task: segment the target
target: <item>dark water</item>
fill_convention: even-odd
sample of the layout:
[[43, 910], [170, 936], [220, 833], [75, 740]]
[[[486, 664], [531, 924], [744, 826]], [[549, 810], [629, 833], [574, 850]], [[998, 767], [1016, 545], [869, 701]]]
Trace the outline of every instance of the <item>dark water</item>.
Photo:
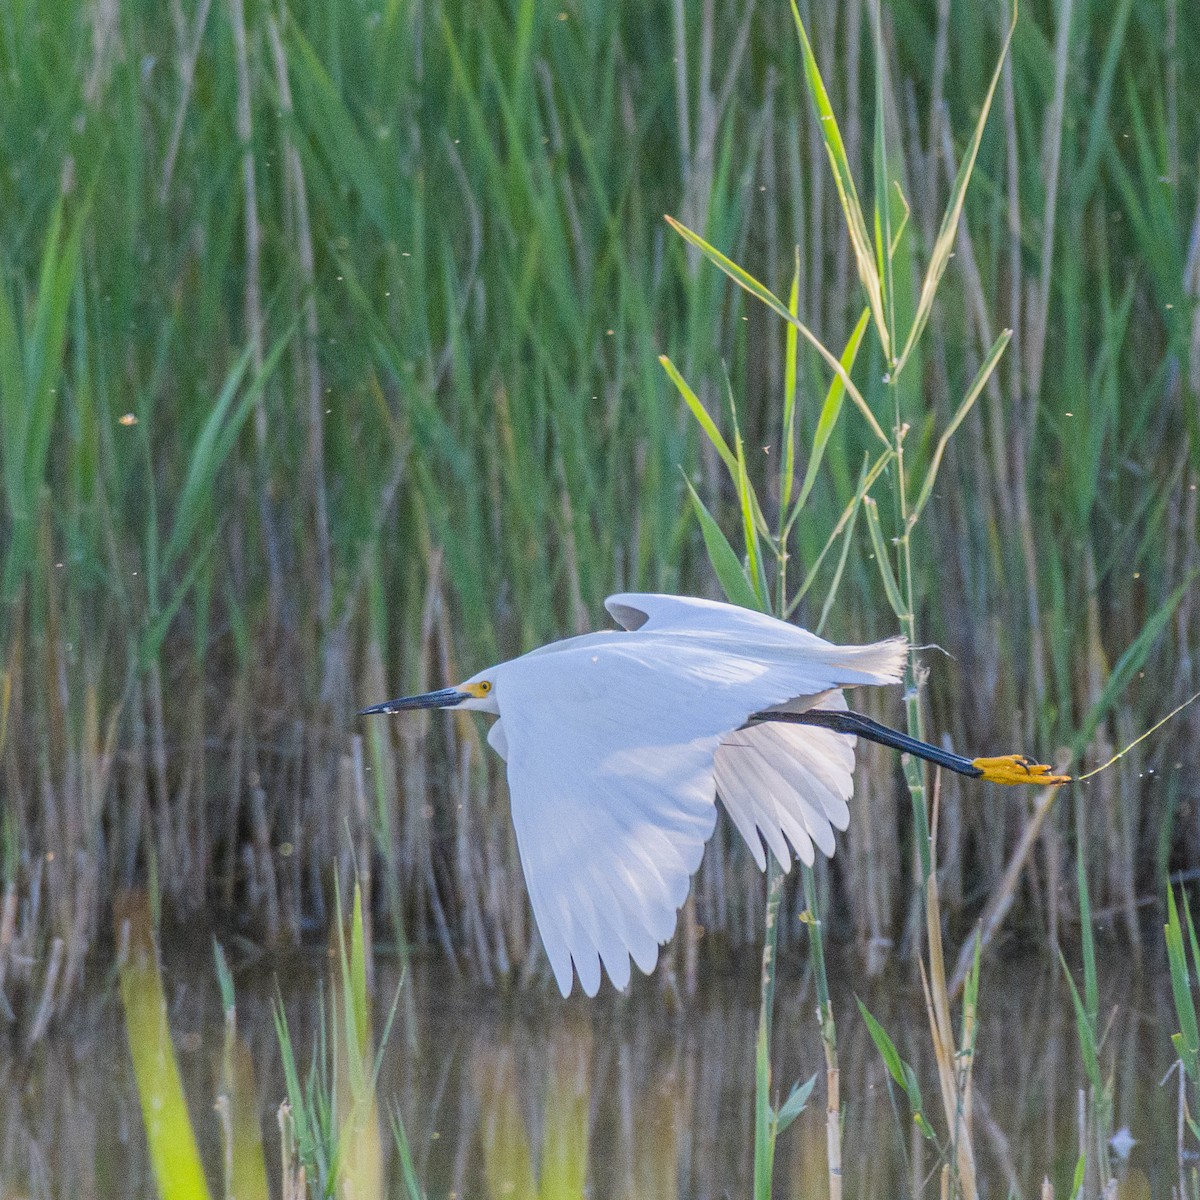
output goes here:
[[[640, 980], [631, 997], [511, 999], [472, 989], [429, 966], [415, 968], [405, 986], [377, 1088], [383, 1110], [393, 1099], [403, 1114], [420, 1177], [430, 1197], [720, 1198], [750, 1193], [756, 989], [748, 983], [722, 979], [672, 1012], [652, 984]], [[70, 1028], [60, 1028], [30, 1059], [0, 1049], [0, 1197], [149, 1197], [155, 1195], [116, 990], [96, 996]], [[981, 994], [975, 1123], [978, 1166], [983, 1196], [1039, 1195], [1046, 1174], [1066, 1196], [1078, 1152], [1078, 1090], [1084, 1081], [1069, 994], [1044, 962], [1004, 964], [986, 971]], [[917, 1071], [930, 1115], [943, 1126], [920, 988], [901, 976], [876, 984], [844, 975], [832, 981], [841, 1054], [846, 1196], [871, 1198], [938, 1193], [933, 1151], [915, 1130], [902, 1095], [892, 1104], [885, 1071], [853, 1003], [856, 992], [887, 1027]], [[1116, 1169], [1123, 1197], [1169, 1196], [1176, 1176], [1176, 1079], [1160, 1082], [1173, 1061], [1169, 1037], [1174, 1026], [1165, 974], [1156, 969], [1138, 978], [1116, 959], [1102, 963], [1104, 1062], [1113, 1073], [1115, 1128], [1127, 1127], [1137, 1144]], [[171, 1031], [214, 1196], [220, 1195], [220, 1129], [213, 1105], [223, 1036], [221, 1005], [208, 959], [180, 962], [168, 958], [165, 976]], [[237, 973], [238, 1029], [250, 1052], [273, 1192], [278, 1182], [279, 1140], [275, 1113], [285, 1093], [271, 1013], [277, 973], [257, 966]], [[776, 1079], [783, 1088], [824, 1068], [811, 992], [801, 977], [782, 980], [777, 1014]], [[823, 1074], [809, 1109], [780, 1139], [775, 1196], [826, 1196]], [[328, 963], [316, 954], [280, 969], [279, 982], [300, 1057], [306, 1060]], [[377, 1027], [399, 975], [381, 961], [375, 990]], [[392, 1144], [384, 1139], [393, 1196], [400, 1194]]]

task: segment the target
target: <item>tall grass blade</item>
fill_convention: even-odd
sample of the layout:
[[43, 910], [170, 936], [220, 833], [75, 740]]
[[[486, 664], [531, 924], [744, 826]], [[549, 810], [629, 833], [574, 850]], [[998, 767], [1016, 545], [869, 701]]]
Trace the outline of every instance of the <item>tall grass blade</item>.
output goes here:
[[760, 610], [766, 611], [769, 604], [769, 588], [766, 578], [762, 552], [754, 516], [758, 509], [757, 500], [749, 481], [743, 443], [739, 432], [735, 432], [735, 452], [737, 464], [737, 473], [735, 477], [747, 557], [747, 571]]
[[153, 1173], [160, 1195], [175, 1200], [210, 1200], [167, 1022], [166, 1005], [153, 937], [149, 907], [144, 895], [130, 896], [118, 926], [118, 940], [126, 943], [127, 952], [118, 972], [126, 1030]]
[[791, 0], [792, 14], [803, 52], [806, 85], [814, 105], [844, 215], [861, 283], [866, 293], [886, 362], [891, 363], [893, 356], [892, 347], [877, 261], [860, 203], [840, 130], [795, 0]]
[[1004, 330], [997, 338], [981, 366], [958, 409], [939, 439], [924, 478], [920, 492], [909, 516], [909, 528], [915, 526], [933, 490], [945, 451], [951, 439], [973, 407], [1012, 337], [1012, 330]]
[[877, 503], [869, 496], [865, 496], [863, 500], [873, 550], [880, 578], [890, 605], [897, 616], [903, 619], [910, 609], [902, 595], [891, 561], [891, 552], [885, 540], [878, 514]]
[[729, 471], [731, 478], [736, 478], [738, 473], [738, 464], [734, 454], [715, 423], [696, 394], [689, 386], [668, 356], [660, 355], [659, 361], [694, 417]]
[[795, 424], [798, 357], [798, 333], [795, 322], [799, 321], [800, 273], [799, 250], [797, 246], [794, 256], [794, 269], [788, 297], [788, 310], [791, 318], [785, 328], [784, 375], [784, 389], [781, 431], [781, 445], [782, 463], [780, 479], [780, 511], [785, 514], [790, 506], [795, 474]]
[[258, 401], [291, 337], [290, 330], [276, 341], [261, 368], [235, 407], [239, 389], [253, 357], [253, 347], [247, 347], [231, 369], [193, 449], [186, 476], [175, 505], [174, 521], [161, 558], [160, 567], [163, 572], [169, 571], [188, 544], [211, 500], [216, 476], [228, 457], [248, 416]]
[[698, 235], [668, 215], [665, 220], [687, 241], [702, 251], [708, 259], [745, 290], [764, 303], [799, 332], [818, 353], [841, 382], [863, 416], [872, 432], [886, 445], [890, 445], [890, 440], [884, 432], [861, 393], [837, 358], [804, 323], [793, 317], [788, 308], [763, 285], [742, 268], [733, 262]]
[[[845, 394], [845, 387], [841, 374], [835, 374], [831, 382], [819, 416], [801, 489], [796, 501], [797, 512], [802, 508], [810, 495], [827, 446], [840, 414]], [[840, 360], [844, 375], [848, 377], [854, 365], [869, 319], [869, 310], [864, 310], [851, 333]]]
[[899, 377], [925, 328], [943, 275], [952, 255], [954, 242], [967, 191], [974, 169], [983, 133], [1017, 22], [1018, 8], [1017, 0], [1013, 0], [1011, 20], [970, 141], [962, 159], [933, 248], [921, 289], [913, 322], [892, 375]]
[[708, 510], [690, 482], [685, 480], [690, 499], [700, 525], [709, 560], [727, 598], [732, 603], [757, 611], [761, 610], [759, 599], [749, 576], [718, 523]]
[[1169, 620], [1200, 574], [1199, 568], [1173, 591], [1143, 625], [1137, 636], [1121, 656], [1112, 670], [1099, 697], [1094, 702], [1074, 737], [1074, 747], [1077, 754], [1090, 742], [1099, 724], [1131, 679], [1143, 666], [1153, 646]]
[[[1165, 933], [1173, 999], [1180, 1030], [1173, 1038], [1178, 1056], [1192, 1083], [1200, 1084], [1200, 1031], [1183, 933], [1173, 888], [1168, 885], [1167, 894], [1168, 918], [1165, 928]], [[1193, 959], [1194, 966], [1200, 967], [1200, 961]]]

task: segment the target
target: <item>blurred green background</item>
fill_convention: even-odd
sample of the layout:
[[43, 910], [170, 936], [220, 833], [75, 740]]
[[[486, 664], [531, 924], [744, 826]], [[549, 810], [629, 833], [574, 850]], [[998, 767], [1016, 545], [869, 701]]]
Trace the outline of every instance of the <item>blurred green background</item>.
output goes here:
[[[362, 704], [455, 681], [546, 639], [601, 623], [603, 596], [624, 589], [715, 592], [684, 481], [727, 517], [737, 504], [657, 360], [669, 354], [722, 426], [736, 397], [744, 435], [771, 479], [784, 387], [782, 325], [686, 248], [661, 219], [670, 212], [785, 296], [797, 260], [801, 318], [831, 345], [843, 345], [863, 303], [825, 151], [807, 99], [789, 10], [776, 4], [297, 2], [0, 1], [0, 558], [1, 966], [14, 1007], [52, 1011], [76, 990], [119, 888], [144, 883], [170, 921], [204, 915], [276, 944], [325, 926], [335, 865], [363, 879], [370, 934], [436, 947], [474, 978], [527, 980], [539, 965], [498, 763], [463, 715], [360, 724]], [[972, 753], [1072, 751], [1075, 768], [1099, 763], [1200, 687], [1197, 510], [1200, 367], [1200, 121], [1189, 86], [1200, 68], [1200, 12], [1175, 0], [1023, 4], [943, 291], [901, 396], [911, 461], [924, 461], [999, 330], [1013, 328], [1012, 346], [952, 446], [917, 539], [919, 628], [928, 639], [928, 728]], [[1077, 843], [1100, 919], [1139, 952], [1165, 871], [1197, 861], [1200, 709], [1192, 709], [1051, 813], [1018, 893], [1012, 929], [1040, 945], [1075, 936]], [[884, 5], [886, 119], [910, 216], [897, 257], [897, 284], [915, 297], [949, 188], [999, 50], [1005, 5], [896, 2]], [[835, 933], [883, 955], [914, 928], [909, 804], [891, 758], [866, 751], [850, 836], [823, 876]], [[1023, 799], [964, 793], [943, 783], [943, 904], [965, 929], [996, 884], [1027, 817]], [[860, 182], [869, 182], [876, 78], [864, 5], [801, 5]], [[750, 856], [719, 829], [681, 939], [719, 950], [755, 942], [763, 903]], [[793, 552], [810, 564], [852, 494], [871, 435], [848, 412], [831, 442]], [[894, 633], [860, 532], [824, 632], [844, 641]], [[802, 353], [797, 412], [809, 440], [828, 381], [823, 365]], [[879, 347], [866, 343], [854, 374], [869, 401], [881, 391]], [[824, 600], [820, 581], [797, 618], [813, 624]], [[895, 697], [871, 712], [896, 724]]]

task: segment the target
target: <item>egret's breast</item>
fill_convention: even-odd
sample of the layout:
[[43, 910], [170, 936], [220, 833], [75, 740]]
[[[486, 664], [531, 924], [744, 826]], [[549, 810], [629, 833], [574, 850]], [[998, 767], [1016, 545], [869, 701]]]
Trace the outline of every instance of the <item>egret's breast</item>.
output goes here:
[[492, 748], [503, 760], [508, 761], [508, 743], [502, 720], [498, 718], [487, 733], [487, 741]]

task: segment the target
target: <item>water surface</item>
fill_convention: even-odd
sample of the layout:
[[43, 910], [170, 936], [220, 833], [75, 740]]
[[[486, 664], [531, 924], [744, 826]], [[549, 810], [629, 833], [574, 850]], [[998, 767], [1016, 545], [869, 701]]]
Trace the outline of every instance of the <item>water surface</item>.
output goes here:
[[[466, 986], [439, 967], [424, 965], [409, 973], [377, 1088], [383, 1109], [394, 1100], [403, 1116], [428, 1197], [594, 1197], [714, 1200], [750, 1194], [756, 989], [752, 980], [717, 979], [679, 1007], [666, 1004], [653, 981], [639, 980], [631, 996], [562, 1001], [555, 995], [508, 997]], [[30, 1057], [0, 1049], [0, 1197], [150, 1197], [155, 1196], [116, 990], [101, 991]], [[999, 964], [984, 973], [977, 1051], [976, 1148], [984, 1196], [1037, 1195], [1046, 1174], [1065, 1195], [1078, 1153], [1077, 1114], [1083, 1075], [1069, 994], [1042, 961]], [[938, 1193], [933, 1151], [914, 1128], [904, 1096], [891, 1094], [885, 1070], [853, 1002], [857, 993], [891, 1032], [921, 1079], [927, 1111], [942, 1126], [926, 1022], [919, 991], [902, 971], [875, 985], [847, 974], [832, 980], [841, 1055], [846, 1196], [877, 1198]], [[1176, 1087], [1159, 1084], [1172, 1062], [1168, 988], [1130, 975], [1124, 962], [1102, 963], [1105, 1061], [1114, 1074], [1115, 1128], [1127, 1127], [1137, 1144], [1117, 1167], [1123, 1196], [1168, 1195], [1176, 1175]], [[315, 953], [273, 968], [254, 966], [237, 971], [238, 1031], [250, 1052], [272, 1186], [278, 1183], [277, 1109], [285, 1090], [270, 1009], [278, 982], [302, 1059], [315, 1030], [328, 961]], [[172, 1034], [214, 1196], [220, 1195], [220, 1137], [213, 1105], [224, 1030], [211, 960], [168, 955], [164, 973]], [[802, 975], [782, 981], [777, 1012], [776, 1077], [783, 1088], [824, 1068], [811, 991]], [[781, 1139], [775, 1195], [794, 1198], [826, 1195], [822, 1081], [808, 1110]], [[378, 1028], [400, 975], [393, 963], [377, 963], [375, 1019]]]

